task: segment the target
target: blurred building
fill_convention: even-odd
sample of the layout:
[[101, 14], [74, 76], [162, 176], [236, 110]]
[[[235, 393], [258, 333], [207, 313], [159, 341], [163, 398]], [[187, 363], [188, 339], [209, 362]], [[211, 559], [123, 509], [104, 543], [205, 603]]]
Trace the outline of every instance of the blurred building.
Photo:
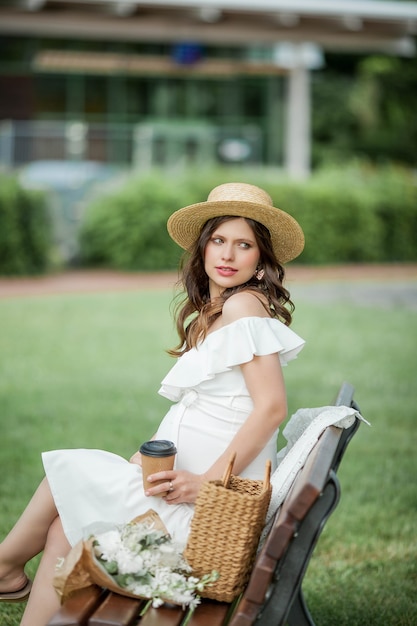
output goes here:
[[255, 164], [280, 167], [296, 178], [308, 175], [310, 164], [310, 72], [323, 64], [322, 50], [414, 54], [414, 36], [417, 31], [417, 3], [371, 0], [184, 0], [3, 0], [0, 9], [0, 164], [8, 168], [39, 160], [88, 160], [143, 168], [191, 163], [202, 165], [213, 163]]

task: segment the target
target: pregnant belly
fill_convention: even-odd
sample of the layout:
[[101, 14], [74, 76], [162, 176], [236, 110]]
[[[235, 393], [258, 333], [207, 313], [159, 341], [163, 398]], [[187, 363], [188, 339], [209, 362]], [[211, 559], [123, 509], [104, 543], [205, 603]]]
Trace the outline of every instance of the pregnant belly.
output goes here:
[[242, 402], [239, 398], [239, 406], [234, 406], [238, 403], [232, 398], [206, 398], [191, 392], [187, 397], [193, 401], [187, 403], [183, 401], [173, 406], [162, 422], [157, 434], [158, 438], [165, 438], [176, 442], [178, 451], [176, 467], [197, 473], [205, 472], [223, 452], [246, 419], [249, 413], [250, 406], [246, 403], [246, 410], [241, 409]]

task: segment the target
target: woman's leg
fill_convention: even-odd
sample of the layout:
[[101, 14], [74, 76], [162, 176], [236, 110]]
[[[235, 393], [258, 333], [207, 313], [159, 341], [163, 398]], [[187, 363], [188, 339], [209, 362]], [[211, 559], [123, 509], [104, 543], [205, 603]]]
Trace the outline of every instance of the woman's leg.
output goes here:
[[71, 548], [64, 534], [60, 518], [58, 516], [50, 526], [43, 554], [34, 580], [33, 585], [25, 611], [20, 626], [44, 626], [59, 608], [60, 602], [52, 583], [58, 558], [66, 556]]
[[44, 549], [51, 524], [58, 515], [48, 482], [45, 478], [41, 483], [18, 521], [0, 545], [0, 592], [10, 592], [20, 589], [26, 580], [24, 570], [26, 563]]

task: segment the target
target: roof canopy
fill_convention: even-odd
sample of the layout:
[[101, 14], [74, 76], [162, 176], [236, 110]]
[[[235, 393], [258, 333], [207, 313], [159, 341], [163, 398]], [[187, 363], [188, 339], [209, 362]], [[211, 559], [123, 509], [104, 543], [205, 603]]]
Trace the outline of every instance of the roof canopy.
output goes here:
[[163, 42], [195, 41], [208, 45], [246, 46], [251, 45], [271, 45], [281, 42], [314, 42], [328, 50], [351, 51], [378, 51], [396, 54], [414, 55], [414, 37], [417, 33], [417, 2], [406, 2], [371, 0], [155, 0], [3, 0], [0, 10], [0, 33], [24, 36], [45, 36], [82, 39], [97, 39], [119, 41]]

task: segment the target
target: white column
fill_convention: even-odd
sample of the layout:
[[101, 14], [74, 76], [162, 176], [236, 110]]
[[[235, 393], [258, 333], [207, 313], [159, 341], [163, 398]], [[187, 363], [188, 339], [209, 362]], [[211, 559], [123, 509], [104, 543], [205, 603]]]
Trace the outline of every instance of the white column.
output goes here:
[[284, 163], [286, 172], [291, 178], [302, 179], [309, 177], [310, 169], [311, 135], [311, 117], [310, 72], [304, 61], [300, 49], [295, 56], [295, 63], [289, 70], [287, 81], [287, 88], [285, 126]]

